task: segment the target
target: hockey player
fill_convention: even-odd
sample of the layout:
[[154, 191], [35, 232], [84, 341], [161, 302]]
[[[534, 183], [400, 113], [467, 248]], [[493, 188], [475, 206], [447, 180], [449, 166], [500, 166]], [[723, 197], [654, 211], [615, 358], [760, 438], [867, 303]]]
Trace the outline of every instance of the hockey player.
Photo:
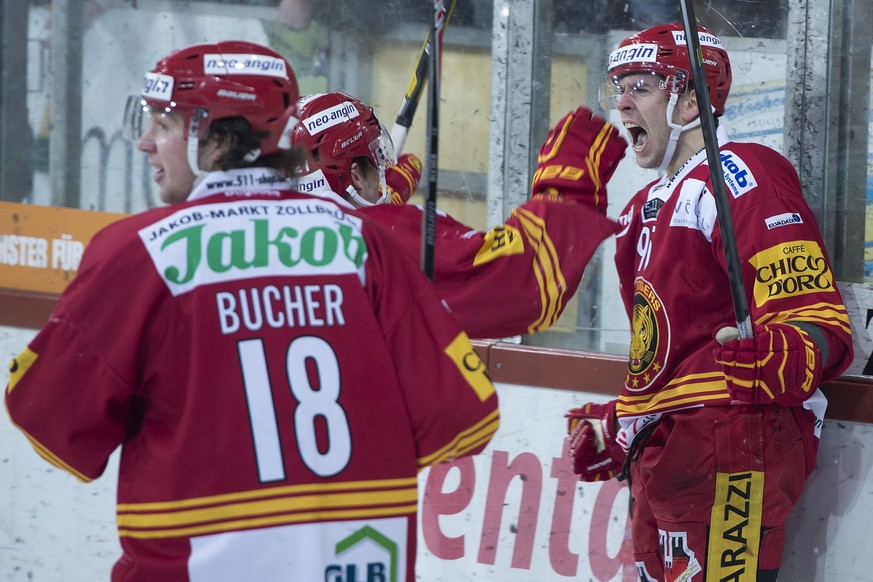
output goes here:
[[[623, 474], [630, 485], [633, 547], [640, 581], [776, 580], [784, 545], [784, 525], [814, 464], [826, 401], [818, 386], [845, 371], [852, 358], [850, 326], [815, 219], [803, 197], [796, 172], [782, 155], [763, 145], [730, 141], [723, 126], [718, 128], [719, 147], [754, 332], [753, 339], [737, 339], [732, 302], [700, 120], [696, 88], [691, 85], [688, 51], [682, 24], [659, 25], [626, 38], [610, 56], [603, 105], [618, 110], [640, 167], [664, 170], [663, 176], [639, 190], [622, 211], [616, 245], [616, 263], [632, 333], [626, 381], [618, 398], [605, 405], [588, 404], [569, 412], [570, 451], [582, 480], [597, 481]], [[723, 114], [731, 83], [731, 62], [721, 41], [702, 26], [698, 35], [715, 119]]]
[[[544, 143], [532, 184], [532, 199], [515, 209], [505, 223], [486, 232], [475, 230], [442, 213], [437, 213], [434, 283], [467, 333], [474, 338], [503, 337], [538, 332], [555, 323], [580, 283], [584, 269], [601, 242], [616, 231], [615, 223], [605, 217], [607, 202], [605, 186], [628, 145], [613, 126], [582, 108], [563, 117]], [[345, 93], [326, 93], [307, 96], [300, 101], [300, 120], [291, 140], [304, 146], [310, 155], [296, 182], [299, 189], [357, 208], [389, 229], [413, 259], [418, 260], [421, 248], [422, 208], [411, 205], [387, 205], [385, 160], [380, 147], [390, 141], [371, 107]]]
[[297, 84], [289, 63], [271, 49], [244, 41], [193, 45], [168, 55], [151, 71], [128, 113], [141, 115], [139, 147], [147, 152], [163, 200], [173, 204], [130, 217], [104, 228], [89, 244], [77, 275], [61, 297], [49, 322], [12, 364], [5, 400], [11, 418], [45, 459], [86, 482], [101, 476], [113, 451], [121, 446], [117, 496], [118, 529], [123, 554], [113, 567], [112, 580], [414, 580], [418, 472], [426, 466], [482, 451], [499, 425], [497, 397], [480, 359], [425, 277], [375, 221], [328, 201], [291, 190], [282, 173], [302, 161], [288, 147], [296, 118]]

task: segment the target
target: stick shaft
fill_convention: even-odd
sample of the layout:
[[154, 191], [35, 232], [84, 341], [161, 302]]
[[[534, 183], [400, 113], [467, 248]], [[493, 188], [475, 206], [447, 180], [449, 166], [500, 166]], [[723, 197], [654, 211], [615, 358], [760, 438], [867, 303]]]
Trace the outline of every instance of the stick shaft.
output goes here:
[[428, 101], [428, 115], [427, 166], [428, 186], [424, 202], [422, 230], [421, 269], [429, 279], [434, 280], [435, 240], [439, 134], [441, 39], [446, 16], [444, 0], [433, 0], [434, 10], [434, 24], [431, 39], [430, 77]]
[[725, 259], [737, 326], [741, 339], [752, 338], [752, 326], [742, 276], [741, 264], [725, 184], [718, 144], [716, 130], [703, 62], [693, 5], [693, 0], [679, 0], [682, 13], [686, 42], [688, 49], [693, 81], [699, 108], [705, 146]]

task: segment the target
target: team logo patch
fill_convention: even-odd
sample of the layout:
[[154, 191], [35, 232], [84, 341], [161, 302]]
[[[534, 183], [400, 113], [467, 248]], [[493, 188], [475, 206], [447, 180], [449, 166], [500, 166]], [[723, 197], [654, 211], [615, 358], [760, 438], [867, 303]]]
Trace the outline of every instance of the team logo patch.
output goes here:
[[695, 554], [688, 546], [687, 532], [668, 532], [659, 529], [659, 537], [662, 554], [664, 558], [664, 567], [665, 582], [691, 581], [695, 575], [702, 571], [702, 567]]
[[486, 263], [501, 257], [524, 253], [524, 246], [522, 237], [519, 231], [515, 228], [511, 226], [502, 225], [491, 229], [484, 235], [484, 242], [475, 256], [473, 262], [474, 266]]
[[755, 269], [755, 281], [753, 290], [756, 306], [760, 307], [770, 300], [808, 294], [834, 291], [833, 274], [818, 243], [810, 240], [797, 240], [776, 245], [758, 253], [749, 260]]
[[771, 230], [783, 226], [797, 224], [803, 224], [803, 220], [799, 213], [784, 213], [764, 219], [768, 230]]
[[662, 303], [651, 285], [643, 279], [636, 279], [632, 321], [632, 333], [628, 364], [628, 375], [626, 379], [626, 388], [630, 391], [640, 391], [646, 389], [663, 370], [669, 343], [669, 323]]

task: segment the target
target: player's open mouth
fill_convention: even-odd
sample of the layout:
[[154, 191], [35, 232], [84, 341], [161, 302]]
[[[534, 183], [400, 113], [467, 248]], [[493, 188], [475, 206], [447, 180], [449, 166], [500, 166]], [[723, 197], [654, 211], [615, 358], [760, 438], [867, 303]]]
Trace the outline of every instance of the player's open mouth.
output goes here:
[[638, 125], [629, 122], [625, 122], [624, 126], [630, 135], [634, 151], [639, 152], [644, 148], [648, 140], [648, 135], [646, 131]]

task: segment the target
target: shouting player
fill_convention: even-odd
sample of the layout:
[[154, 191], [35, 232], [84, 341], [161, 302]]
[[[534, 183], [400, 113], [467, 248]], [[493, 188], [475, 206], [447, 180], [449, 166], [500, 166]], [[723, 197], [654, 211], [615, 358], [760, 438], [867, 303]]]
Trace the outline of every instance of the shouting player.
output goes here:
[[633, 549], [642, 582], [724, 580], [775, 581], [781, 563], [785, 523], [814, 465], [826, 402], [818, 384], [838, 376], [851, 363], [852, 351], [849, 322], [815, 218], [805, 201], [795, 170], [781, 154], [760, 144], [731, 142], [723, 126], [717, 129], [720, 158], [733, 219], [754, 335], [752, 339], [737, 339], [731, 293], [699, 116], [723, 114], [732, 79], [730, 60], [721, 40], [702, 27], [698, 34], [713, 112], [699, 110], [698, 89], [691, 82], [688, 48], [681, 23], [655, 26], [625, 39], [610, 56], [602, 105], [618, 110], [640, 167], [662, 170], [664, 174], [634, 195], [621, 214], [616, 244], [616, 260], [622, 296], [631, 324], [632, 337], [625, 385], [617, 399], [605, 405], [589, 404], [570, 411], [570, 451], [583, 480], [596, 481], [622, 475], [630, 483]]

